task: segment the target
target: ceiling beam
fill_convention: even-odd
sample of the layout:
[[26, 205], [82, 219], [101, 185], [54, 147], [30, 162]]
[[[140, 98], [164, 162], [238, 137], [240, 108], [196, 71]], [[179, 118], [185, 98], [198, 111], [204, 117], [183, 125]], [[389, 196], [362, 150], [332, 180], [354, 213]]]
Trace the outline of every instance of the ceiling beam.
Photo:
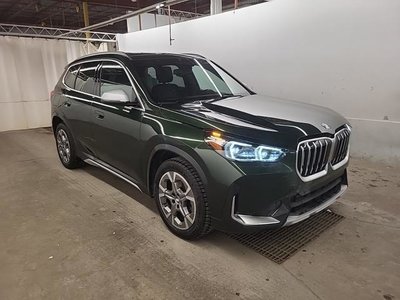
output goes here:
[[[115, 8], [119, 8], [127, 10], [130, 10], [138, 8], [137, 2], [133, 2], [129, 0], [127, 3], [122, 5], [117, 3], [113, 4], [114, 3], [103, 2], [99, 2], [99, 0], [95, 1], [88, 1], [89, 7], [102, 7]], [[80, 4], [81, 2], [81, 0], [64, 0], [64, 2], [76, 4]]]
[[140, 9], [137, 10], [115, 18], [92, 25], [79, 29], [82, 30], [91, 30], [107, 26], [107, 25], [112, 24], [123, 21], [131, 17], [142, 14], [152, 11], [156, 9], [161, 5], [166, 6], [170, 6], [189, 1], [187, 0], [168, 0], [166, 1], [154, 4], [144, 8]]

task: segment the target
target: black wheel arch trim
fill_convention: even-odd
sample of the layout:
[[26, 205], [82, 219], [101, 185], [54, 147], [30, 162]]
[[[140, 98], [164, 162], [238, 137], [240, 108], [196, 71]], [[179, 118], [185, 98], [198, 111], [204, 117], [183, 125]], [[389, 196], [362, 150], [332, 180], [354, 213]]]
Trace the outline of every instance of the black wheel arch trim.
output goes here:
[[147, 188], [149, 195], [151, 195], [150, 172], [151, 167], [151, 163], [155, 155], [158, 151], [166, 150], [176, 154], [176, 155], [181, 157], [188, 161], [195, 169], [198, 174], [203, 182], [204, 186], [207, 186], [207, 178], [203, 170], [200, 165], [190, 154], [183, 150], [175, 146], [167, 144], [157, 144], [153, 149], [150, 154], [147, 164]]
[[64, 117], [59, 114], [52, 114], [52, 118], [51, 119], [53, 132], [55, 133], [56, 128], [53, 127], [53, 122], [55, 118], [57, 118], [61, 120], [61, 122], [65, 124], [69, 129], [70, 130], [71, 130], [69, 126], [68, 127], [68, 123], [65, 119]]

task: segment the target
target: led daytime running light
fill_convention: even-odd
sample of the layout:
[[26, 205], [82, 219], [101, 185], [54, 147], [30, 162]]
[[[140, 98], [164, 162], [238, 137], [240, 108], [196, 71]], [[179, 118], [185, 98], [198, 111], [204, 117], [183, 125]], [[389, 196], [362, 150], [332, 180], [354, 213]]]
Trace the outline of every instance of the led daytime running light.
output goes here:
[[246, 143], [235, 141], [228, 141], [222, 138], [220, 134], [215, 134], [214, 132], [204, 140], [216, 151], [223, 155], [229, 159], [238, 161], [249, 162], [274, 162], [278, 161], [283, 158], [286, 154], [285, 150], [278, 148], [262, 145], [256, 146]]

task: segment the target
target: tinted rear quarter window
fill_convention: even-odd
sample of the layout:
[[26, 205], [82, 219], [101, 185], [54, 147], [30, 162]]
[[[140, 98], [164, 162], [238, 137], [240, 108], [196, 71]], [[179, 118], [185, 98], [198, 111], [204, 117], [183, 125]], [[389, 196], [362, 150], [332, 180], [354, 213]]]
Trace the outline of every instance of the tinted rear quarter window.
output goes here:
[[79, 66], [71, 66], [67, 71], [65, 75], [64, 80], [65, 85], [66, 85], [71, 88], [75, 89], [75, 86], [76, 76], [78, 72], [79, 68]]

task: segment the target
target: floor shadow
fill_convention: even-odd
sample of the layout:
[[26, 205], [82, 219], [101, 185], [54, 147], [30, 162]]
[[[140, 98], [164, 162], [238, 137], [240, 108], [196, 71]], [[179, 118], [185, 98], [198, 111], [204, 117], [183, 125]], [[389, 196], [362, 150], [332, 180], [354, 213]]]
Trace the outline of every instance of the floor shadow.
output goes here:
[[144, 206], [149, 209], [158, 214], [158, 211], [154, 200], [146, 194], [141, 192], [131, 185], [118, 177], [115, 176], [104, 170], [103, 169], [88, 165], [84, 165], [84, 170], [91, 175], [104, 182], [112, 186], [118, 190]]
[[[193, 241], [189, 241], [201, 247], [207, 248], [210, 243], [222, 248], [233, 255], [237, 255], [241, 253], [240, 244], [258, 253], [276, 263], [280, 264], [287, 260], [310, 242], [317, 238], [331, 227], [343, 219], [343, 217], [331, 211], [325, 210], [298, 224], [292, 226], [274, 230], [269, 230], [247, 234], [227, 234], [215, 231], [204, 239]], [[98, 179], [112, 186], [158, 215], [158, 211], [154, 199], [141, 192], [123, 180], [99, 168], [85, 164], [84, 170]]]

